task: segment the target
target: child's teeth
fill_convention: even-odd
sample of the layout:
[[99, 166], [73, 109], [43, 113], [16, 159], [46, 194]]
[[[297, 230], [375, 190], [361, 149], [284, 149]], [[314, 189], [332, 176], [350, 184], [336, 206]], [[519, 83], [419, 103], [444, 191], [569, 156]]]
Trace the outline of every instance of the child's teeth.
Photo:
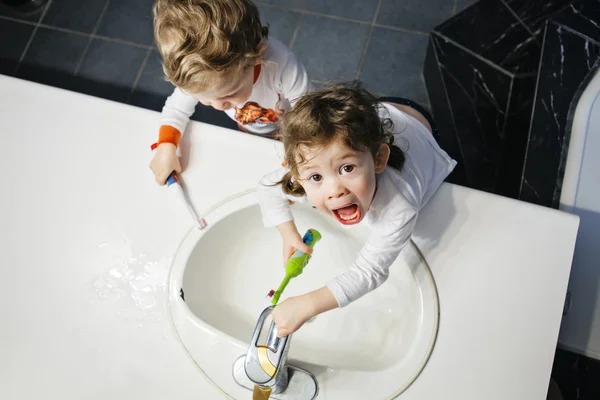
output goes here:
[[357, 210], [354, 214], [350, 215], [343, 215], [338, 213], [339, 217], [344, 220], [348, 221], [349, 220], [355, 219], [357, 215], [358, 211], [358, 208]]

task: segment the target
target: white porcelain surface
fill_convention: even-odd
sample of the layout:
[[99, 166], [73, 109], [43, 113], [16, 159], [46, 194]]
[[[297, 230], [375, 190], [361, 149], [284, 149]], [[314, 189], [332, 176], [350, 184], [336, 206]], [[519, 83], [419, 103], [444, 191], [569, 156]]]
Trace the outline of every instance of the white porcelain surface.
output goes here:
[[[271, 288], [276, 288], [283, 275], [280, 239], [276, 230], [263, 228], [259, 209], [255, 202], [254, 193], [247, 193], [224, 203], [206, 216], [208, 227], [203, 231], [192, 230], [180, 247], [174, 261], [170, 285], [170, 302], [178, 331], [185, 346], [202, 370], [226, 392], [243, 397], [245, 389], [237, 388], [229, 372], [234, 361], [246, 351], [239, 351], [240, 344], [247, 348], [259, 314], [270, 302], [264, 297]], [[421, 261], [415, 249], [410, 244], [391, 268], [391, 278], [375, 292], [340, 310], [324, 314], [302, 327], [293, 337], [289, 355], [290, 363], [303, 366], [317, 376], [320, 399], [363, 399], [368, 397], [387, 398], [397, 395], [408, 387], [426, 364], [436, 339], [439, 314], [438, 297], [428, 267]], [[351, 264], [368, 236], [368, 230], [359, 226], [347, 229], [306, 204], [298, 203], [293, 207], [296, 223], [302, 231], [313, 227], [323, 235], [309, 264], [301, 276], [291, 281], [281, 299], [320, 288]], [[216, 345], [206, 339], [216, 332], [224, 339]], [[179, 296], [180, 287], [185, 292], [185, 304]]]
[[[169, 265], [192, 226], [188, 214], [165, 188], [155, 185], [148, 167], [150, 143], [156, 138], [158, 113], [11, 78], [0, 76], [0, 130], [2, 149], [0, 168], [5, 177], [0, 200], [0, 279], [0, 398], [13, 400], [48, 399], [145, 399], [211, 400], [225, 398], [201, 373], [187, 354], [171, 324], [168, 303]], [[402, 395], [401, 399], [545, 400], [578, 222], [573, 215], [455, 186], [444, 185], [419, 217], [414, 238], [433, 271], [439, 289], [441, 318], [437, 343], [428, 364], [414, 384]], [[192, 122], [183, 142], [185, 171], [181, 176], [196, 209], [200, 214], [229, 196], [253, 188], [263, 173], [280, 164], [280, 147], [272, 141]], [[230, 339], [215, 331], [206, 334], [208, 342], [217, 345]], [[243, 345], [230, 353], [242, 354]]]
[[600, 72], [596, 72], [579, 99], [573, 120], [560, 202], [562, 209], [580, 216], [581, 220], [575, 252], [569, 286], [571, 298], [571, 307], [562, 322], [559, 340], [561, 346], [568, 349], [600, 360], [600, 267], [600, 249], [598, 245], [600, 238], [600, 159], [597, 155], [600, 150]]

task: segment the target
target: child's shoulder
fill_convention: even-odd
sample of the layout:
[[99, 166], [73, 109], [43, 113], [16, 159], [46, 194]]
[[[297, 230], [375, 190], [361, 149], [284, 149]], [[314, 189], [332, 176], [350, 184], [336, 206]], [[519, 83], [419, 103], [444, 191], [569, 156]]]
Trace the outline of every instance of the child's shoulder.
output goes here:
[[263, 60], [267, 62], [273, 62], [279, 64], [286, 61], [292, 52], [286, 45], [277, 39], [270, 36], [267, 42], [267, 47], [263, 56]]

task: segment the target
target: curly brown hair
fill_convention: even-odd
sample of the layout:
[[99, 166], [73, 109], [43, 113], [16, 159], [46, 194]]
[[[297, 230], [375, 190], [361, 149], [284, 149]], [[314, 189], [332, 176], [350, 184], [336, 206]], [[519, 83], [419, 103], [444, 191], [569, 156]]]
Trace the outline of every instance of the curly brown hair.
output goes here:
[[281, 123], [279, 133], [285, 149], [285, 162], [290, 170], [279, 183], [285, 193], [301, 197], [306, 193], [297, 180], [299, 165], [306, 161], [301, 149], [304, 145], [310, 148], [326, 146], [334, 140], [341, 140], [350, 148], [356, 151], [369, 151], [374, 159], [383, 143], [391, 147], [387, 165], [401, 171], [406, 157], [401, 149], [394, 145], [393, 123], [390, 118], [380, 118], [379, 112], [381, 105], [377, 98], [363, 88], [359, 80], [346, 83], [338, 83], [304, 95], [298, 101], [292, 110], [286, 114]]
[[199, 93], [217, 87], [226, 80], [239, 76], [248, 68], [255, 65], [257, 60], [264, 54], [269, 28], [261, 25], [258, 8], [250, 0], [157, 0], [153, 7], [155, 41], [163, 59], [163, 69], [166, 80], [183, 90], [193, 93]]

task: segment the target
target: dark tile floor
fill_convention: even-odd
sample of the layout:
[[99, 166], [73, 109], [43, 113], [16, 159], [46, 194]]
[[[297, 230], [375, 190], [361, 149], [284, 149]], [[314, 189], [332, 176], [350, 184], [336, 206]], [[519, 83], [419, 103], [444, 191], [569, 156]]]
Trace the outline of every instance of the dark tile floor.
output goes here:
[[[47, 6], [32, 15], [22, 15], [0, 3], [0, 73], [14, 76], [159, 111], [173, 86], [163, 81], [159, 56], [152, 43], [151, 0], [50, 0]], [[476, 1], [474, 0], [266, 0], [257, 2], [263, 22], [270, 25], [270, 34], [289, 45], [306, 67], [312, 80], [317, 87], [331, 81], [361, 79], [367, 88], [379, 95], [399, 96], [413, 99], [428, 107], [428, 99], [421, 74], [429, 30]], [[232, 122], [220, 112], [199, 105], [193, 119], [231, 127]]]
[[[50, 0], [46, 7], [31, 15], [22, 15], [0, 3], [0, 73], [85, 93], [154, 110], [160, 110], [173, 87], [163, 80], [159, 56], [152, 43], [151, 0]], [[428, 106], [428, 100], [421, 74], [429, 30], [472, 4], [474, 0], [265, 0], [257, 1], [264, 23], [269, 23], [271, 35], [287, 43], [305, 65], [315, 85], [320, 86], [328, 81], [360, 79], [376, 94], [411, 98]], [[558, 349], [552, 374], [566, 400], [600, 399], [600, 362]], [[199, 105], [193, 119], [231, 127], [232, 121], [223, 113]]]

